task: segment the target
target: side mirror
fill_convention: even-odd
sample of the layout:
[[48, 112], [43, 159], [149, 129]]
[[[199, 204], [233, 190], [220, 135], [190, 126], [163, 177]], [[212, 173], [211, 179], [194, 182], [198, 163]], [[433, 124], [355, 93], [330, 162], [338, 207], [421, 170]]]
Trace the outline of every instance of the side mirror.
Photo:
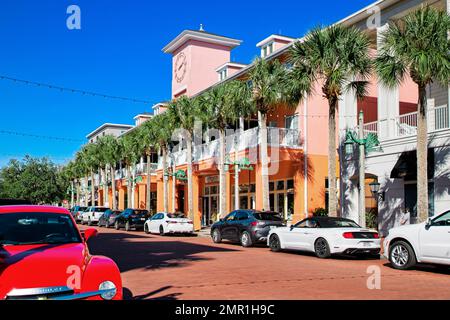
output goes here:
[[293, 231], [294, 229], [294, 225], [291, 225], [290, 227], [290, 231]]
[[432, 224], [432, 218], [428, 218], [427, 222], [425, 226], [426, 230], [429, 230], [431, 228]]
[[93, 237], [97, 236], [98, 232], [97, 230], [93, 228], [88, 228], [90, 229], [87, 229], [83, 232], [82, 233], [83, 236], [85, 241], [87, 242], [91, 237]]

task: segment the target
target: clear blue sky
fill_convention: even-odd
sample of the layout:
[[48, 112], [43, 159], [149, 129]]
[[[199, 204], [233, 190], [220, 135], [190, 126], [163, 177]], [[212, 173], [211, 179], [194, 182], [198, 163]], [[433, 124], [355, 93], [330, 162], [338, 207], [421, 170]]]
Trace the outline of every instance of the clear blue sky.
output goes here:
[[[268, 2], [235, 0], [221, 1], [208, 1], [80, 0], [1, 0], [0, 5], [0, 75], [109, 94], [147, 100], [153, 103], [169, 99], [171, 84], [171, 58], [160, 50], [184, 29], [197, 29], [201, 22], [207, 31], [240, 39], [245, 42], [232, 52], [232, 61], [249, 62], [258, 54], [255, 44], [272, 33], [278, 33], [299, 38], [310, 28], [319, 24], [329, 24], [337, 21], [373, 2], [373, 0], [323, 0], [309, 1], [289, 0]], [[0, 130], [16, 131], [38, 135], [63, 137], [80, 140], [80, 142], [57, 141], [0, 134], [0, 167], [12, 157], [20, 157], [26, 154], [34, 156], [48, 156], [59, 163], [71, 157], [82, 144], [86, 134], [105, 122], [122, 123], [131, 123], [138, 112], [151, 111], [151, 105], [139, 104], [49, 90], [0, 80]], [[72, 3], [81, 7], [82, 30], [69, 31], [66, 26], [66, 9]]]

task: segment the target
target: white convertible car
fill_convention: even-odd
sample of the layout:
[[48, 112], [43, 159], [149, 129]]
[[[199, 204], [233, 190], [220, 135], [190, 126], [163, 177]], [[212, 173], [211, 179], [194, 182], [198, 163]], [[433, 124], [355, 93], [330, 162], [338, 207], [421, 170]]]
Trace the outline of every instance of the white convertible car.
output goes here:
[[192, 220], [188, 219], [181, 213], [157, 213], [151, 218], [146, 221], [144, 225], [144, 230], [147, 234], [150, 233], [158, 233], [161, 235], [178, 233], [183, 234], [194, 234], [194, 228]]
[[394, 268], [403, 270], [411, 268], [418, 263], [429, 263], [445, 265], [450, 265], [450, 211], [447, 212], [420, 224], [403, 226], [396, 228], [390, 230], [384, 242], [385, 254], [389, 259]]
[[290, 227], [273, 228], [269, 233], [268, 240], [268, 244], [271, 250], [276, 252], [284, 249], [315, 252], [316, 256], [320, 258], [328, 258], [333, 254], [344, 254], [348, 255], [361, 254], [367, 254], [375, 257], [379, 257], [380, 249], [380, 243], [379, 234], [375, 231], [362, 228], [352, 220], [342, 218], [322, 217], [312, 217], [304, 220]]

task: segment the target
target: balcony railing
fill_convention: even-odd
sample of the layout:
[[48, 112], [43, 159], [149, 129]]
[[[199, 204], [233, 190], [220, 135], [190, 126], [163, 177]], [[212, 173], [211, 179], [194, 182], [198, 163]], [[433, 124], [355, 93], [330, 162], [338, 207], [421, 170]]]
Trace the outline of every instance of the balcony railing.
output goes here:
[[[448, 109], [446, 105], [429, 109], [427, 116], [428, 128], [429, 132], [433, 132], [444, 129], [449, 128], [449, 118]], [[396, 133], [397, 137], [417, 135], [418, 115], [417, 111], [399, 116], [395, 120]]]
[[[238, 131], [234, 134], [226, 137], [226, 154], [242, 151], [257, 147], [259, 144], [259, 128], [253, 128], [242, 132]], [[274, 147], [281, 147], [298, 148], [301, 146], [300, 139], [300, 131], [291, 129], [279, 128], [268, 128], [268, 145]], [[194, 163], [200, 161], [219, 157], [219, 150], [220, 144], [218, 139], [194, 147], [192, 156]], [[177, 165], [186, 164], [187, 160], [186, 149], [174, 152], [168, 159], [168, 165], [173, 163], [174, 160]], [[162, 161], [161, 157], [157, 168], [162, 169]]]
[[[136, 167], [136, 174], [141, 175], [145, 175], [147, 174], [147, 170], [148, 164], [146, 163], [138, 163]], [[150, 166], [150, 172], [153, 174], [158, 167], [158, 164], [154, 163], [151, 163]]]

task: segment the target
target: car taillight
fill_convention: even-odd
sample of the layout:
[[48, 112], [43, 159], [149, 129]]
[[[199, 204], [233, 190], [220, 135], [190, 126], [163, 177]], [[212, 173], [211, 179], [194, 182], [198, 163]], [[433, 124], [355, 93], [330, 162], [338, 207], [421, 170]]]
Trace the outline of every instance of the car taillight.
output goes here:
[[258, 222], [256, 221], [254, 221], [249, 224], [253, 227], [256, 227], [258, 224]]
[[347, 239], [353, 239], [355, 238], [353, 233], [351, 232], [347, 232], [343, 234], [343, 237]]
[[373, 237], [376, 239], [379, 239], [380, 238], [378, 233], [373, 233]]
[[193, 224], [193, 222], [191, 221], [186, 222], [189, 224]]
[[179, 222], [175, 221], [169, 221], [166, 223], [171, 224], [176, 224]]

